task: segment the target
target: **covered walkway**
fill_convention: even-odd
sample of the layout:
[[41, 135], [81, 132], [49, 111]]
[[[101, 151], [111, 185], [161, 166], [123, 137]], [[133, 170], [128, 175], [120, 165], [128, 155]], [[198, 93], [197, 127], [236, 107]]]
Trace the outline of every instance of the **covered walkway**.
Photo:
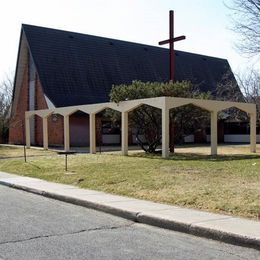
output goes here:
[[127, 101], [123, 101], [117, 104], [112, 102], [87, 105], [64, 107], [50, 109], [30, 111], [25, 112], [26, 140], [26, 144], [27, 148], [30, 148], [30, 120], [35, 114], [42, 118], [43, 122], [43, 148], [48, 150], [48, 117], [52, 114], [59, 114], [63, 116], [64, 120], [64, 151], [70, 151], [69, 119], [70, 115], [78, 111], [80, 111], [89, 114], [90, 129], [89, 133], [90, 137], [90, 153], [96, 153], [96, 114], [105, 109], [109, 108], [121, 112], [121, 147], [122, 155], [128, 155], [128, 113], [143, 105], [147, 105], [161, 109], [162, 115], [162, 157], [166, 158], [169, 157], [169, 117], [170, 109], [190, 104], [209, 111], [211, 115], [211, 155], [217, 155], [217, 122], [218, 112], [233, 107], [235, 107], [247, 113], [250, 118], [250, 152], [256, 152], [256, 104], [233, 102], [196, 99], [169, 97], [157, 97], [155, 98], [139, 99]]

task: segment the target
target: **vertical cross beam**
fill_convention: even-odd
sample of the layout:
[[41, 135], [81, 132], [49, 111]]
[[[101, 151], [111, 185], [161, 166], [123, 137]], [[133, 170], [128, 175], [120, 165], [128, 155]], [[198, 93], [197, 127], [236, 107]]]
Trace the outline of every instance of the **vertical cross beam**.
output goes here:
[[[169, 44], [169, 81], [174, 81], [174, 72], [175, 68], [174, 63], [174, 42], [186, 39], [186, 37], [185, 36], [181, 36], [174, 38], [174, 12], [175, 11], [171, 10], [169, 12], [169, 39], [162, 41], [159, 42], [159, 45]], [[174, 148], [174, 139], [172, 136], [171, 145], [171, 151], [173, 146]]]
[[[174, 80], [174, 41], [172, 41], [170, 40], [169, 47], [170, 47], [169, 54], [169, 80], [172, 81]], [[173, 39], [174, 39], [174, 14], [173, 10], [170, 10], [169, 15], [169, 39]]]
[[186, 39], [186, 37], [184, 36], [174, 37], [174, 12], [175, 11], [171, 10], [169, 12], [169, 39], [167, 40], [161, 41], [160, 40], [159, 45], [169, 44], [169, 80], [172, 81], [174, 80], [174, 42]]

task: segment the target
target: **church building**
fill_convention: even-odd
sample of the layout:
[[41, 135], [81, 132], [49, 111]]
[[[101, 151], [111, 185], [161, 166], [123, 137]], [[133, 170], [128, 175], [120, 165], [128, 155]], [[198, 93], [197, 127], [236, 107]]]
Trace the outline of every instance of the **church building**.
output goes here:
[[[109, 101], [109, 95], [112, 85], [129, 84], [134, 80], [139, 80], [145, 82], [168, 82], [168, 74], [169, 50], [164, 48], [83, 34], [23, 24], [21, 30], [14, 85], [11, 114], [11, 121], [9, 133], [9, 143], [16, 144], [24, 143], [24, 121], [25, 111], [105, 102]], [[180, 51], [175, 51], [175, 81], [187, 80], [204, 92], [210, 91], [215, 97], [218, 85], [223, 84], [224, 79], [228, 74], [228, 80], [237, 86], [237, 92], [241, 93], [227, 60], [203, 55]], [[80, 112], [70, 115], [70, 134], [71, 146], [89, 145], [89, 138], [88, 115]], [[63, 145], [63, 117], [57, 114], [48, 118], [49, 145]], [[97, 126], [98, 140], [103, 144], [120, 143], [120, 131], [110, 131], [109, 122], [103, 122], [101, 116], [96, 121]], [[32, 144], [42, 145], [42, 120], [36, 116], [30, 124]]]

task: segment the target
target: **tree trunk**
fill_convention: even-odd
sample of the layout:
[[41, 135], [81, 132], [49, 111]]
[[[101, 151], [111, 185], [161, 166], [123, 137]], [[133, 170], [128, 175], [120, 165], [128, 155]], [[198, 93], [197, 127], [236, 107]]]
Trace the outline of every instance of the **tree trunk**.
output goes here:
[[170, 138], [170, 152], [173, 153], [174, 153], [174, 145], [175, 147], [174, 140], [174, 126], [173, 119], [170, 119], [170, 125], [169, 123], [170, 130], [169, 128]]

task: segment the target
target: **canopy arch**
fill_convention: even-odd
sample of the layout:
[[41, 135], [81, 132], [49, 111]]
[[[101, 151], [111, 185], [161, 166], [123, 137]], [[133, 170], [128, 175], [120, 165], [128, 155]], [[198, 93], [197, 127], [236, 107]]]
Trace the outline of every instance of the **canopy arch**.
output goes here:
[[[203, 109], [208, 110], [211, 114], [211, 155], [217, 154], [217, 115], [219, 111], [231, 107], [235, 107], [249, 114], [250, 118], [250, 146], [251, 152], [256, 152], [256, 105], [254, 104], [234, 102], [198, 99], [171, 97], [156, 97], [154, 98], [140, 99], [118, 102], [120, 103], [115, 103], [111, 102], [85, 105], [58, 108], [42, 110], [29, 111], [25, 112], [26, 128], [26, 143], [27, 147], [30, 147], [30, 118], [36, 114], [43, 118], [47, 117], [54, 112], [63, 115], [66, 119], [71, 114], [78, 110], [89, 114], [92, 127], [93, 127], [95, 120], [95, 114], [107, 108], [110, 108], [121, 112], [122, 118], [122, 154], [127, 156], [128, 147], [127, 143], [128, 127], [128, 112], [129, 112], [144, 104], [152, 106], [161, 109], [162, 113], [162, 156], [166, 159], [169, 155], [169, 110], [178, 107], [189, 104], [200, 107]], [[93, 135], [94, 137], [94, 131], [90, 131], [92, 142], [94, 142]], [[94, 145], [90, 151], [91, 153], [95, 153]], [[67, 128], [69, 124], [66, 124], [65, 128]], [[68, 147], [64, 149], [69, 149]]]

